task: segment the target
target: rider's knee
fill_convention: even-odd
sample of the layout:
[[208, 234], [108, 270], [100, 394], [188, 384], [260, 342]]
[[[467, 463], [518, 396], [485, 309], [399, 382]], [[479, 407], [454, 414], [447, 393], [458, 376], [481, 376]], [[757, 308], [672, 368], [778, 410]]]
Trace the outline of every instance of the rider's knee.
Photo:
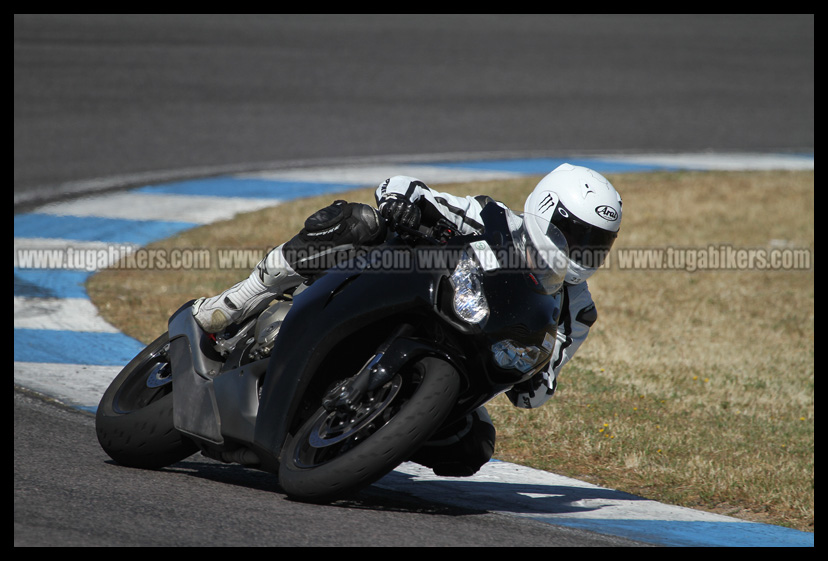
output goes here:
[[385, 236], [385, 223], [374, 208], [368, 205], [337, 200], [332, 204], [317, 211], [306, 219], [303, 229], [283, 246], [283, 253], [290, 264], [298, 273], [307, 276], [331, 267], [351, 255], [354, 249], [380, 242]]

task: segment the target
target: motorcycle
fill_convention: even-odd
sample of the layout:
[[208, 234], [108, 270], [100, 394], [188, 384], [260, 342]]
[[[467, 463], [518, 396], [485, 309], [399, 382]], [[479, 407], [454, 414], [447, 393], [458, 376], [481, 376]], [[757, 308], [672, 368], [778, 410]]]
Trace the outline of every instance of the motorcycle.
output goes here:
[[[101, 447], [119, 465], [156, 470], [180, 461], [199, 451], [207, 457], [272, 473], [289, 499], [328, 504], [364, 489], [413, 456], [438, 430], [464, 418], [499, 394], [527, 380], [547, 365], [553, 348], [562, 302], [561, 289], [566, 267], [532, 244], [519, 214], [493, 202], [482, 210], [483, 233], [461, 236], [444, 224], [427, 231], [390, 225], [385, 241], [351, 257], [277, 299], [261, 313], [212, 336], [200, 329], [187, 302], [169, 318], [167, 330], [124, 367], [105, 392], [96, 413], [96, 432]], [[557, 238], [560, 255], [566, 256], [566, 241], [551, 224], [547, 234]]]

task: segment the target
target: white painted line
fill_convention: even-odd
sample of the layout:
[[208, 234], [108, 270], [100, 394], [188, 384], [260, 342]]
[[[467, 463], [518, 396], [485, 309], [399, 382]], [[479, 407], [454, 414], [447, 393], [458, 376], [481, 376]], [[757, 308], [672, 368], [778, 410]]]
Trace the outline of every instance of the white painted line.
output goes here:
[[751, 522], [727, 516], [662, 503], [555, 474], [505, 462], [490, 461], [474, 476], [466, 478], [436, 477], [429, 469], [410, 462], [403, 464], [373, 485], [409, 495], [433, 503], [530, 519], [543, 523], [585, 529], [601, 534], [618, 536], [664, 546], [715, 547], [795, 546], [814, 547], [813, 534], [776, 526]]
[[14, 362], [14, 383], [18, 385], [52, 397], [65, 404], [89, 410], [98, 404], [104, 391], [123, 366], [98, 366], [77, 364]]
[[119, 192], [99, 195], [92, 197], [48, 204], [38, 208], [36, 212], [64, 216], [95, 217], [135, 220], [149, 220], [183, 222], [198, 224], [207, 224], [222, 220], [230, 219], [240, 213], [249, 212], [279, 204], [279, 200], [248, 198], [201, 196], [131, 192]]
[[[500, 461], [491, 461], [483, 466], [476, 475], [466, 478], [439, 477], [429, 469], [411, 462], [402, 463], [394, 471], [403, 476], [379, 481], [379, 486], [415, 494], [419, 497], [439, 503], [449, 502], [455, 506], [537, 517], [542, 516], [548, 520], [559, 518], [563, 519], [606, 520], [612, 519], [639, 520], [709, 521], [716, 522], [747, 523], [743, 520], [712, 513], [668, 505], [548, 472]], [[452, 491], [449, 499], [445, 491], [450, 484]]]
[[640, 154], [624, 156], [617, 155], [600, 157], [601, 159], [646, 165], [654, 165], [706, 171], [712, 170], [725, 171], [764, 170], [814, 170], [814, 158], [810, 156], [767, 154], [726, 153], [702, 154]]
[[98, 310], [88, 298], [34, 298], [14, 296], [14, 329], [41, 329], [109, 333], [119, 333], [119, 330], [107, 322], [98, 314]]
[[405, 165], [359, 165], [323, 168], [265, 171], [254, 173], [235, 174], [236, 178], [252, 178], [287, 181], [325, 182], [376, 188], [384, 179], [397, 175], [406, 175], [418, 178], [428, 178], [427, 183], [432, 184], [507, 179], [525, 176], [525, 174], [514, 172], [448, 168], [435, 166], [403, 164]]

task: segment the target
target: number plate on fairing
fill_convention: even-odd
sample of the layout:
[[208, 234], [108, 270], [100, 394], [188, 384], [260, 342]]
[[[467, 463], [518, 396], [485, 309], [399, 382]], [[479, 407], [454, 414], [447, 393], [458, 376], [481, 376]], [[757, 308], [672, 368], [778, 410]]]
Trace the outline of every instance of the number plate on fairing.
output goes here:
[[497, 256], [485, 240], [472, 242], [471, 246], [476, 255], [481, 266], [485, 271], [489, 271], [500, 268], [500, 265]]

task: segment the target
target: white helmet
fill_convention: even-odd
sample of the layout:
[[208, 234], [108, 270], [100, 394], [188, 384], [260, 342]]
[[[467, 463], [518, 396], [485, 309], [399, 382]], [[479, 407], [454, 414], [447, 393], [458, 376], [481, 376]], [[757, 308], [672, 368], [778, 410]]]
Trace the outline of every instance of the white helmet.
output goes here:
[[621, 197], [609, 181], [599, 173], [585, 167], [562, 164], [542, 179], [527, 199], [524, 208], [524, 218], [528, 232], [534, 244], [541, 248], [549, 245], [547, 231], [550, 223], [558, 228], [566, 238], [569, 248], [570, 256], [565, 282], [569, 284], [577, 284], [586, 280], [599, 268], [608, 254], [620, 228], [622, 209]]

